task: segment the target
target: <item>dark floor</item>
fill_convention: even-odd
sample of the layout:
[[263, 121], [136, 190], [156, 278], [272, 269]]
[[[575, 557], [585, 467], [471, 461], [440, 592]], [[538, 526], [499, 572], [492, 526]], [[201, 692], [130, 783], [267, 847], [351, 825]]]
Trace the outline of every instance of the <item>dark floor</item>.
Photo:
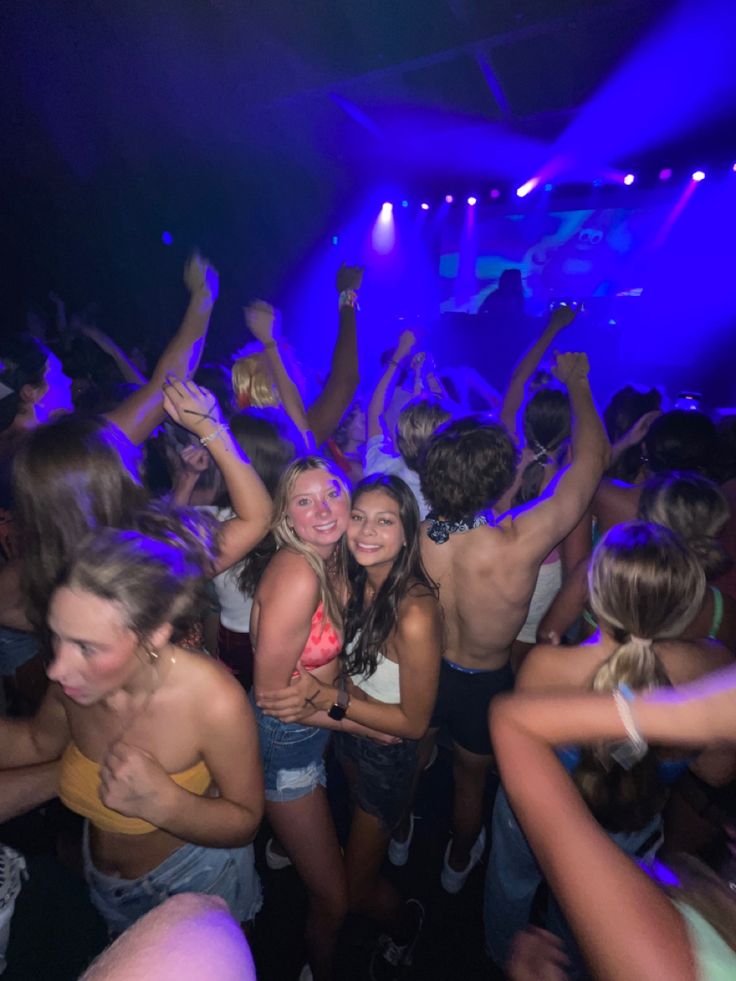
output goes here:
[[[30, 877], [21, 892], [13, 919], [5, 981], [73, 981], [105, 944], [105, 929], [89, 903], [82, 878], [72, 870], [79, 827], [75, 818], [56, 805], [0, 827], [0, 840], [21, 850], [28, 859]], [[436, 764], [424, 775], [415, 808], [415, 835], [409, 862], [403, 869], [395, 869], [387, 863], [387, 873], [403, 895], [418, 897], [427, 909], [424, 928], [409, 978], [433, 981], [492, 981], [500, 976], [484, 956], [482, 930], [482, 899], [485, 865], [475, 869], [461, 893], [450, 897], [440, 887], [439, 874], [447, 838], [452, 779], [448, 752], [441, 750]], [[252, 943], [260, 981], [296, 981], [305, 959], [303, 937], [305, 906], [304, 892], [293, 870], [270, 871], [262, 858], [268, 831], [264, 827], [256, 841], [256, 852], [265, 892], [264, 908], [257, 920]], [[367, 979], [367, 965], [376, 932], [371, 922], [352, 917], [344, 927], [338, 954], [339, 978], [351, 981]], [[346, 800], [340, 776], [330, 768], [330, 784], [337, 825], [344, 836], [348, 820]], [[61, 862], [57, 857], [59, 838], [64, 844]]]

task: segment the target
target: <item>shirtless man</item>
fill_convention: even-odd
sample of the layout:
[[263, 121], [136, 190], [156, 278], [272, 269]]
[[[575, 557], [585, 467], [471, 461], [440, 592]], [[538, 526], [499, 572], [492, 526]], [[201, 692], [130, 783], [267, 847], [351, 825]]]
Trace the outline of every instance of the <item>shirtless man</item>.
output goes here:
[[445, 854], [442, 882], [447, 892], [459, 892], [483, 852], [485, 841], [482, 808], [485, 780], [492, 759], [487, 720], [488, 703], [493, 696], [514, 686], [509, 660], [510, 648], [525, 619], [541, 563], [554, 547], [577, 525], [589, 504], [608, 461], [609, 445], [588, 384], [588, 362], [586, 354], [558, 354], [554, 374], [568, 389], [572, 411], [572, 460], [538, 501], [495, 520], [490, 511], [512, 481], [518, 454], [504, 426], [474, 416], [446, 425], [431, 441], [422, 470], [422, 490], [432, 509], [422, 537], [422, 555], [429, 574], [438, 583], [446, 624], [446, 643], [437, 702], [428, 737], [433, 741], [441, 724], [446, 726], [453, 740], [454, 796], [452, 812], [452, 838]]

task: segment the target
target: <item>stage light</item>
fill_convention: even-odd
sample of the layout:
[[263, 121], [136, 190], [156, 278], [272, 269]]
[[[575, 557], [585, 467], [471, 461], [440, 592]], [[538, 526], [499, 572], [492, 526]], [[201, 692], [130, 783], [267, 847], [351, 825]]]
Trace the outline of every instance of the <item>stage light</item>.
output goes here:
[[698, 170], [692, 173], [692, 181], [699, 182], [705, 179], [705, 172], [701, 170]]
[[422, 202], [420, 206], [422, 210], [427, 211], [429, 210], [429, 204], [426, 202]]
[[401, 205], [404, 208], [408, 208], [409, 204], [408, 200], [404, 199], [406, 200], [402, 200]]
[[603, 182], [601, 178], [596, 178], [592, 180], [592, 185], [594, 188], [598, 188], [602, 186]]
[[544, 190], [547, 192], [552, 191], [553, 187], [552, 183], [547, 182], [544, 186]]
[[635, 175], [632, 173], [628, 173], [624, 178], [623, 183], [627, 186], [631, 186], [635, 181]]
[[168, 231], [163, 231], [161, 236], [161, 240], [163, 244], [168, 246], [173, 243], [173, 238], [172, 234]]
[[539, 182], [538, 178], [533, 177], [516, 189], [516, 195], [520, 198], [527, 196], [537, 185]]
[[732, 166], [732, 168], [731, 168], [733, 172], [736, 172], [736, 161]]
[[669, 180], [672, 176], [672, 169], [668, 167], [662, 169], [659, 173], [659, 178], [661, 181], [665, 181]]
[[490, 192], [490, 195], [491, 199], [496, 200], [500, 197], [501, 193], [501, 191], [497, 188], [492, 188]]
[[332, 245], [336, 247], [339, 243], [339, 237], [335, 234], [332, 238]]
[[453, 203], [454, 202], [454, 198], [452, 194], [447, 194], [445, 197], [445, 201], [448, 205]]
[[473, 196], [469, 196], [467, 200], [467, 204], [470, 206], [475, 206], [477, 203], [477, 198]]

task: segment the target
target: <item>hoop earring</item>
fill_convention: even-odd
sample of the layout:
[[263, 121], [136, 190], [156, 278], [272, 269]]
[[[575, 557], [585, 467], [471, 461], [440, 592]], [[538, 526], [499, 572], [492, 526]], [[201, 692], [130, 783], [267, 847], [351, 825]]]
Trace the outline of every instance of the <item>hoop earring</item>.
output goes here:
[[158, 662], [159, 658], [159, 653], [152, 648], [144, 648], [145, 652], [149, 659], [149, 664], [152, 666]]

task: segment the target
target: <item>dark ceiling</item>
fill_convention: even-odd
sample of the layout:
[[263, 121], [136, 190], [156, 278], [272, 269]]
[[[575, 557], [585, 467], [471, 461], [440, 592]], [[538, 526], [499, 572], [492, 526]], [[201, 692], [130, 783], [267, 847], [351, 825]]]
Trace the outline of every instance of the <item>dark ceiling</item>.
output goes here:
[[170, 274], [149, 243], [170, 226], [183, 249], [194, 241], [213, 252], [225, 271], [256, 288], [276, 289], [320, 225], [370, 179], [390, 174], [418, 182], [448, 167], [471, 174], [476, 162], [425, 150], [399, 153], [392, 135], [402, 130], [406, 112], [422, 118], [428, 131], [450, 117], [463, 117], [524, 139], [553, 140], [616, 67], [675, 5], [667, 0], [303, 0], [32, 0], [6, 0], [0, 11], [3, 137], [0, 158], [19, 295], [37, 299], [52, 285], [81, 300], [91, 277], [113, 305], [129, 299], [133, 282], [145, 293], [158, 276]]

